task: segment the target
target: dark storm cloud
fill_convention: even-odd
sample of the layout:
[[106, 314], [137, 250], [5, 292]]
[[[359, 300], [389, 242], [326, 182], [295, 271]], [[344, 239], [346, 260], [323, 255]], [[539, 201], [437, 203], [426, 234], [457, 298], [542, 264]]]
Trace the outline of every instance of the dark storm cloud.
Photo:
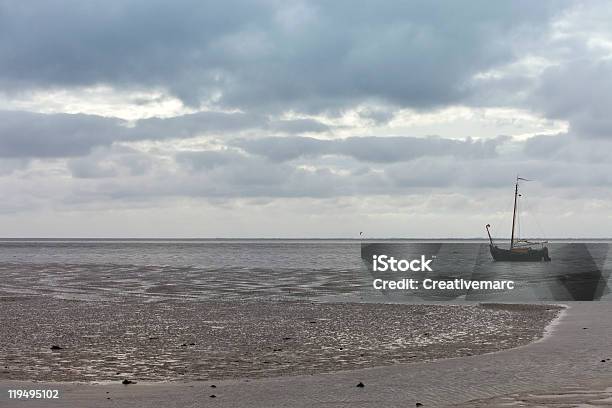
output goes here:
[[233, 108], [277, 110], [328, 111], [374, 98], [403, 106], [423, 108], [459, 102], [470, 93], [469, 80], [475, 73], [516, 60], [514, 44], [518, 41], [531, 40], [545, 33], [552, 17], [565, 7], [565, 2], [533, 1], [522, 0], [510, 2], [402, 1], [371, 2], [361, 1], [314, 1], [306, 2], [242, 1], [205, 2], [190, 0], [173, 2], [151, 1], [75, 1], [2, 2], [0, 8], [0, 86], [15, 91], [33, 88], [84, 86], [102, 84], [120, 87], [162, 87], [193, 106], [206, 101]]
[[494, 139], [484, 140], [458, 140], [435, 137], [420, 138], [414, 137], [351, 137], [344, 139], [326, 140], [304, 137], [275, 137], [235, 141], [232, 145], [242, 148], [248, 153], [260, 155], [275, 161], [286, 161], [304, 157], [314, 157], [326, 155], [335, 155], [348, 156], [360, 161], [382, 163], [406, 161], [425, 156], [455, 156], [466, 159], [478, 159], [496, 156], [496, 148], [501, 144], [509, 140], [509, 138], [501, 136]]

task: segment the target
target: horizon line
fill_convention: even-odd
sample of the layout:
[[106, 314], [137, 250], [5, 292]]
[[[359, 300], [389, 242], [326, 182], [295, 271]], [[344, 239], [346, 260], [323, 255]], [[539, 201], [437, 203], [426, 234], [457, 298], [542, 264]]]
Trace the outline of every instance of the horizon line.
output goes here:
[[[489, 237], [77, 237], [79, 236], [71, 237], [43, 236], [39, 237], [33, 236], [24, 236], [22, 237], [0, 237], [0, 241], [3, 240], [351, 240], [360, 241], [383, 240], [427, 240], [431, 241], [436, 240], [482, 240], [489, 241]], [[612, 237], [552, 237], [548, 238], [538, 237], [522, 238], [528, 240], [606, 240], [612, 240]], [[493, 237], [493, 240], [510, 240], [510, 237]]]

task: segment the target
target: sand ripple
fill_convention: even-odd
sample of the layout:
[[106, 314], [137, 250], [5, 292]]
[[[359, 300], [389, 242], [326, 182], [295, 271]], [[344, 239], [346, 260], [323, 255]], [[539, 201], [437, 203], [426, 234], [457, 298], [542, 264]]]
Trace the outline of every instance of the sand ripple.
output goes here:
[[[484, 353], [525, 344], [540, 336], [543, 328], [558, 313], [558, 308], [549, 306], [412, 305], [285, 302], [193, 302], [167, 301], [151, 303], [84, 302], [37, 296], [28, 297], [0, 295], [0, 379], [60, 381], [95, 381], [116, 380], [126, 377], [138, 380], [186, 380], [273, 376], [323, 372]], [[62, 346], [61, 350], [50, 350], [51, 345]]]

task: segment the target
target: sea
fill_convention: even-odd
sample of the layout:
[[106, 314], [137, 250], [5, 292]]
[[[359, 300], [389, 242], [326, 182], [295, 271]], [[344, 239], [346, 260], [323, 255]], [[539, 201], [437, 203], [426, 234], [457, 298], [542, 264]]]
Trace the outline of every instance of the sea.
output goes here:
[[[610, 300], [610, 271], [612, 267], [609, 240], [558, 240], [548, 244], [553, 262], [535, 264], [497, 263], [491, 260], [486, 240], [359, 240], [194, 239], [186, 240], [160, 239], [151, 240], [123, 239], [1, 239], [0, 244], [0, 295], [42, 295], [65, 299], [92, 301], [138, 302], [223, 300], [257, 301], [294, 300], [321, 302], [373, 302], [408, 303], [434, 301], [475, 301]], [[373, 288], [373, 281], [377, 276], [371, 269], [370, 254], [364, 255], [364, 249], [374, 243], [383, 252], [416, 257], [420, 253], [436, 257], [434, 279], [516, 279], [519, 290], [497, 293], [469, 292], [381, 291]]]

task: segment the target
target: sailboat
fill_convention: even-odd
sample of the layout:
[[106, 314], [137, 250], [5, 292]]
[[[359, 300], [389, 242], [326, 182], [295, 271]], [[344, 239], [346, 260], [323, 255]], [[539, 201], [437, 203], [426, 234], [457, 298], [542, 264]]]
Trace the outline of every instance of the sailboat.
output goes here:
[[[551, 260], [548, 254], [548, 249], [545, 245], [546, 241], [537, 242], [524, 240], [515, 239], [515, 228], [517, 217], [517, 201], [519, 196], [519, 181], [530, 181], [517, 176], [515, 186], [514, 203], [512, 225], [511, 239], [509, 249], [501, 248], [494, 244], [489, 230], [490, 224], [486, 224], [486, 228], [490, 243], [490, 251], [492, 256], [495, 261], [501, 261], [534, 262], [543, 261], [547, 262]], [[531, 247], [539, 245], [539, 248]]]

